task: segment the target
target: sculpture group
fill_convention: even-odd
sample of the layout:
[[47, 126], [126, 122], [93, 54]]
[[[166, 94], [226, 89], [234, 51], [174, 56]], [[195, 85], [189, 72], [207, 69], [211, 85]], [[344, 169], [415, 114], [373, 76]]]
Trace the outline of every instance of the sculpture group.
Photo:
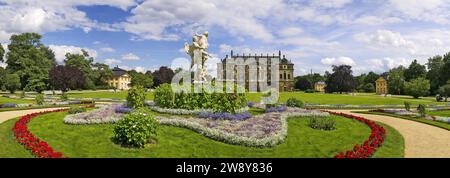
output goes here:
[[190, 55], [191, 59], [191, 69], [193, 69], [194, 65], [197, 65], [196, 74], [197, 74], [194, 79], [194, 83], [203, 83], [207, 81], [207, 67], [205, 63], [208, 59], [210, 57], [211, 57], [207, 51], [208, 47], [209, 47], [208, 40], [208, 32], [204, 32], [204, 33], [200, 35], [196, 34], [194, 35], [192, 40], [192, 44], [185, 43], [184, 48], [187, 54]]

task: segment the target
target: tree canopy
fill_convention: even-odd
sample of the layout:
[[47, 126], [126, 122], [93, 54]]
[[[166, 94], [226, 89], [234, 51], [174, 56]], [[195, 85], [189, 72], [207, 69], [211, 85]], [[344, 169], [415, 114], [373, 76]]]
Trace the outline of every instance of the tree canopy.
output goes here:
[[410, 65], [404, 72], [404, 76], [406, 81], [410, 81], [421, 77], [425, 78], [427, 73], [426, 68], [425, 66], [418, 63], [417, 60], [414, 60]]
[[84, 85], [86, 80], [84, 75], [82, 71], [75, 67], [71, 66], [64, 66], [60, 65], [51, 69], [50, 74], [50, 83], [54, 89], [57, 89], [63, 91], [61, 92], [66, 92], [70, 89], [79, 89], [83, 88]]
[[347, 65], [343, 65], [337, 66], [333, 65], [332, 67], [333, 73], [331, 74], [327, 73], [327, 78], [326, 83], [327, 85], [325, 89], [328, 93], [338, 92], [341, 93], [346, 92], [350, 92], [355, 89], [355, 82], [354, 78], [352, 74], [351, 66]]
[[171, 83], [172, 79], [175, 74], [173, 70], [170, 68], [166, 66], [162, 66], [157, 70], [152, 73], [153, 77], [153, 82], [155, 87], [157, 87], [162, 84], [167, 83]]
[[54, 56], [52, 51], [40, 42], [41, 35], [34, 33], [25, 33], [17, 35], [12, 35], [10, 39], [10, 43], [8, 46], [9, 51], [6, 56], [6, 61], [7, 65], [6, 69], [11, 73], [17, 74], [20, 78], [21, 88], [36, 89], [40, 89], [42, 85], [43, 80], [48, 79], [48, 71], [56, 64]]
[[427, 96], [429, 93], [430, 88], [430, 84], [429, 80], [424, 79], [426, 78], [419, 77], [419, 78], [411, 80], [410, 82], [406, 82], [405, 85], [405, 92], [406, 94], [414, 97], [414, 98], [418, 98], [423, 96]]

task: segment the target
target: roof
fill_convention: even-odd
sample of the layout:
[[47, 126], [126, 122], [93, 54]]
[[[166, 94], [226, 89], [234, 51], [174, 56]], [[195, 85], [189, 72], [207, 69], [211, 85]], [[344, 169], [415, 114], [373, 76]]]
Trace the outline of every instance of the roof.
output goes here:
[[112, 73], [113, 71], [113, 76], [115, 77], [119, 77], [124, 75], [127, 74], [127, 71], [123, 69], [122, 69], [117, 66], [118, 67], [113, 68]]
[[326, 83], [322, 81], [320, 81], [315, 84], [319, 85], [326, 85]]
[[380, 77], [380, 78], [375, 81], [378, 82], [385, 82], [387, 80], [383, 78], [385, 77]]

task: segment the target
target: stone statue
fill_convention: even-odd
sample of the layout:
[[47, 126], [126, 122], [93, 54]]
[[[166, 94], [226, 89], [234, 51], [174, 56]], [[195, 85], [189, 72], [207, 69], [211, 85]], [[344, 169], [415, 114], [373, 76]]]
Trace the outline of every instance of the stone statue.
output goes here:
[[[208, 42], [208, 32], [204, 32], [201, 36], [197, 34], [193, 36], [192, 45], [190, 45], [187, 43], [184, 44], [184, 48], [187, 54], [190, 55], [191, 59], [191, 69], [196, 63], [197, 62], [201, 62], [201, 64], [200, 65], [199, 63], [197, 68], [199, 73], [199, 77], [202, 82], [204, 82], [208, 79], [206, 79], [207, 73], [207, 68], [205, 64], [205, 63], [209, 57], [211, 57], [207, 51], [209, 45]], [[195, 53], [197, 53], [200, 55], [200, 59], [196, 61], [195, 58], [196, 57]]]

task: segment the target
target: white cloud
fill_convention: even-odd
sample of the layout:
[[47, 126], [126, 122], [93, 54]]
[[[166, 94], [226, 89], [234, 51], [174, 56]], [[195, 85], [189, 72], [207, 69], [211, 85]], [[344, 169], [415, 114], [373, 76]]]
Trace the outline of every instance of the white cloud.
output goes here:
[[107, 64], [111, 66], [112, 65], [118, 64], [122, 63], [122, 61], [112, 58], [107, 58], [109, 59], [105, 59], [105, 64]]
[[413, 44], [414, 43], [410, 41], [405, 39], [400, 33], [394, 32], [387, 30], [379, 30], [374, 34], [369, 34], [363, 33], [357, 34], [353, 37], [358, 41], [365, 42], [372, 45], [386, 47], [397, 47], [410, 48]]
[[354, 60], [352, 58], [341, 56], [343, 57], [331, 58], [325, 58], [321, 60], [321, 63], [325, 65], [347, 65], [354, 66], [355, 64]]
[[146, 71], [146, 69], [145, 68], [141, 66], [137, 66], [137, 68], [136, 66], [134, 70], [140, 73], [145, 73]]
[[122, 55], [122, 59], [125, 60], [135, 60], [133, 61], [137, 60], [140, 60], [140, 57], [132, 53], [130, 53]]
[[288, 28], [284, 28], [280, 31], [280, 35], [286, 37], [296, 36], [302, 33], [303, 33], [303, 29], [302, 28], [294, 27], [286, 27]]
[[88, 52], [89, 55], [95, 59], [97, 56], [97, 51], [92, 49], [87, 48], [83, 48], [75, 46], [65, 45], [49, 45], [49, 48], [53, 50], [55, 54], [55, 57], [58, 63], [62, 63], [64, 61], [66, 53], [77, 54], [82, 54], [82, 49], [83, 49]]
[[312, 0], [312, 5], [325, 8], [341, 8], [346, 5], [352, 2], [352, 0], [314, 0], [313, 2]]
[[115, 50], [115, 49], [108, 47], [103, 47], [105, 48], [101, 48], [99, 49], [103, 52], [114, 52]]
[[176, 58], [172, 60], [170, 67], [171, 69], [176, 70], [178, 68], [182, 68], [184, 70], [188, 70], [190, 69], [191, 61], [190, 59], [184, 58]]

